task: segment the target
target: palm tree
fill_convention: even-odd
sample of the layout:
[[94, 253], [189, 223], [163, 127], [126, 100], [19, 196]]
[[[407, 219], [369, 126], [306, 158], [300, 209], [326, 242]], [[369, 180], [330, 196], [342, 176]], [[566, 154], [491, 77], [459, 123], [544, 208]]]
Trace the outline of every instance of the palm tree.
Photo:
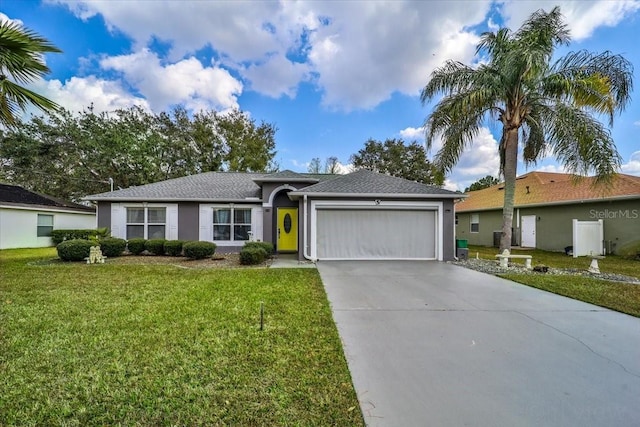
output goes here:
[[521, 143], [525, 165], [534, 163], [546, 153], [552, 153], [572, 175], [586, 175], [594, 170], [599, 182], [608, 181], [618, 169], [621, 160], [609, 131], [596, 117], [605, 116], [612, 127], [615, 114], [623, 110], [631, 98], [633, 66], [622, 56], [607, 52], [596, 54], [585, 51], [572, 52], [551, 64], [555, 48], [569, 43], [570, 37], [559, 8], [555, 7], [551, 12], [536, 11], [515, 34], [507, 28], [482, 34], [475, 54], [486, 53], [487, 61], [474, 68], [451, 60], [433, 72], [420, 97], [423, 105], [441, 93], [443, 97], [425, 121], [427, 147], [431, 147], [435, 139], [441, 137], [443, 144], [436, 156], [435, 163], [445, 172], [452, 171], [462, 152], [471, 144], [486, 119], [499, 120], [502, 124], [502, 136], [499, 144], [500, 170], [505, 180], [502, 230], [500, 250], [510, 249], [518, 152], [518, 147]]
[[0, 124], [9, 127], [16, 126], [16, 115], [20, 109], [24, 111], [29, 103], [44, 111], [55, 110], [59, 108], [56, 103], [22, 86], [41, 77], [50, 72], [43, 59], [43, 53], [53, 52], [57, 53], [61, 51], [47, 40], [30, 30], [25, 28], [13, 21], [0, 21]]

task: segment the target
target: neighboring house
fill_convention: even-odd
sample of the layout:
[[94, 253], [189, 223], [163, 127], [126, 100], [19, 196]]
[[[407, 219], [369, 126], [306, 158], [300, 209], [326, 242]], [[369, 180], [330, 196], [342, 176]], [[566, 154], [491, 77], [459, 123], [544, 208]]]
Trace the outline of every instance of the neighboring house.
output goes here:
[[296, 253], [299, 259], [407, 259], [448, 260], [454, 258], [454, 200], [464, 196], [450, 191], [364, 170], [344, 175], [301, 174], [286, 170], [272, 174], [253, 173], [211, 172], [85, 197], [98, 203], [98, 227], [110, 227], [113, 236], [129, 239], [133, 237], [212, 241], [217, 244], [220, 252], [238, 251], [249, 239], [272, 242], [278, 252]]
[[42, 247], [52, 246], [50, 234], [53, 229], [92, 229], [96, 227], [96, 214], [94, 208], [88, 207], [29, 191], [19, 186], [4, 184], [0, 184], [0, 249], [17, 248]]
[[[595, 187], [593, 177], [574, 180], [572, 175], [556, 173], [532, 172], [516, 178], [512, 245], [554, 251], [563, 251], [565, 247], [572, 245], [572, 220], [587, 221], [603, 220], [604, 236], [604, 248], [608, 254], [628, 243], [640, 240], [640, 177], [618, 174], [611, 183]], [[489, 246], [499, 246], [499, 236], [502, 226], [502, 213], [504, 194], [504, 182], [488, 188], [468, 193], [468, 198], [456, 205], [456, 234], [458, 239], [467, 239], [470, 244]]]

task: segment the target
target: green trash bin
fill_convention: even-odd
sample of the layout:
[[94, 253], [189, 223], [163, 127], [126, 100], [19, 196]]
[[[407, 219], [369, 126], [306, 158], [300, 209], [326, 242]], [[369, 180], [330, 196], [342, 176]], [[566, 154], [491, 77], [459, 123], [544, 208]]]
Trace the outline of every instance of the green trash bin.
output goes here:
[[468, 241], [465, 239], [456, 239], [456, 248], [468, 248]]

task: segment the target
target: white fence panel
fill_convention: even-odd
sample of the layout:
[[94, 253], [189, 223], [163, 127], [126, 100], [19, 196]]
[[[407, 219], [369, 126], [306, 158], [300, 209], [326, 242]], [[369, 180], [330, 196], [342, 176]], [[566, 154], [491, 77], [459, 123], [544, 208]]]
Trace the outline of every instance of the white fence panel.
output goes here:
[[578, 221], [577, 219], [573, 219], [573, 257], [593, 255], [604, 255], [604, 247], [603, 243], [604, 239], [604, 235], [603, 220], [593, 221]]

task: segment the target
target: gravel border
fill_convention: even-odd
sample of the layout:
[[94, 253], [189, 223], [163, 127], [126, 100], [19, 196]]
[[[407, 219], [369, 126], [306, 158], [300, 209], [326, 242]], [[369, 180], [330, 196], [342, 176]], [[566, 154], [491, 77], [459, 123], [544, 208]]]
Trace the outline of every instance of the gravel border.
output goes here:
[[634, 277], [611, 273], [602, 273], [598, 274], [592, 273], [586, 270], [574, 269], [562, 269], [549, 267], [547, 273], [538, 272], [531, 270], [525, 268], [523, 264], [509, 263], [508, 268], [500, 267], [499, 261], [488, 260], [484, 259], [467, 259], [469, 260], [451, 261], [449, 263], [485, 273], [494, 275], [509, 274], [526, 274], [537, 275], [541, 274], [554, 275], [570, 275], [587, 277], [597, 279], [636, 284], [640, 285], [640, 280]]

